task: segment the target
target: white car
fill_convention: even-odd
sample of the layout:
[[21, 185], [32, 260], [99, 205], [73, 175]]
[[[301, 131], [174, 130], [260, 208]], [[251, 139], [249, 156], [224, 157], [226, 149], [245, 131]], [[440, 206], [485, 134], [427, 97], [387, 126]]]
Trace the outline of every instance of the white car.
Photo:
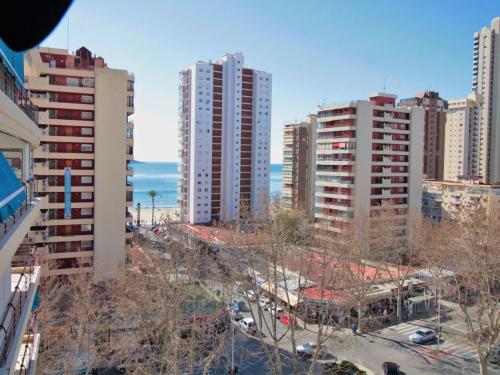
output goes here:
[[436, 332], [430, 329], [424, 328], [420, 329], [419, 329], [414, 333], [409, 336], [409, 340], [414, 343], [421, 344], [425, 343], [426, 342], [435, 340], [437, 337]]
[[270, 301], [269, 299], [264, 297], [260, 297], [259, 300], [259, 306], [263, 309], [267, 311], [269, 309], [270, 305]]
[[249, 290], [243, 293], [246, 298], [251, 302], [256, 302], [258, 298], [258, 295], [253, 290]]
[[[302, 345], [297, 346], [296, 351], [298, 355], [310, 357], [311, 356], [313, 356], [314, 352], [317, 350], [318, 346], [316, 343], [311, 342], [307, 342]], [[322, 358], [322, 357], [326, 357], [328, 353], [326, 349], [323, 345], [321, 345], [318, 351], [318, 356]]]
[[277, 319], [278, 319], [285, 314], [285, 313], [284, 309], [283, 309], [278, 306], [274, 306], [276, 305], [272, 306], [271, 306], [269, 310], [270, 314]]
[[252, 318], [245, 318], [241, 320], [240, 319], [239, 324], [240, 326], [243, 331], [250, 334], [255, 334], [257, 331], [257, 326], [255, 322]]

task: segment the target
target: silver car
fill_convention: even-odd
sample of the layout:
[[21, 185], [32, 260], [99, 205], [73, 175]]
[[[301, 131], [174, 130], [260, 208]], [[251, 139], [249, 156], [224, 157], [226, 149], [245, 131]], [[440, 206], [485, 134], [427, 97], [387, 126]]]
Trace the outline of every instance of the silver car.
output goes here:
[[419, 329], [414, 333], [409, 336], [409, 340], [414, 343], [421, 344], [431, 341], [435, 340], [437, 337], [436, 332], [430, 329], [422, 328], [423, 329]]

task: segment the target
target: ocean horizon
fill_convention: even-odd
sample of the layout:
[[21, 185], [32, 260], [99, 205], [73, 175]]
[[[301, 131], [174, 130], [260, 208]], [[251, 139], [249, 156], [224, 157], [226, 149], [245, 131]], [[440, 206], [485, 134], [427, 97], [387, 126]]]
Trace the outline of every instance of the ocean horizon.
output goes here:
[[[177, 162], [149, 162], [133, 161], [129, 164], [134, 170], [134, 175], [128, 179], [134, 184], [133, 199], [133, 209], [140, 203], [142, 207], [152, 207], [151, 197], [147, 193], [154, 189], [158, 194], [154, 201], [156, 207], [177, 207], [177, 181], [180, 175], [177, 171]], [[271, 164], [270, 183], [270, 196], [281, 195], [282, 183], [282, 164]]]

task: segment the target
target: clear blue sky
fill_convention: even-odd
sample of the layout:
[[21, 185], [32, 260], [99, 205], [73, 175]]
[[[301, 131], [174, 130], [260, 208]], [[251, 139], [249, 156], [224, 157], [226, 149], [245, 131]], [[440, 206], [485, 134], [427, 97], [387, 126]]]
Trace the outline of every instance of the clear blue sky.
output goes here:
[[62, 48], [67, 46], [67, 20], [69, 15], [69, 48], [71, 52], [83, 45], [105, 58], [110, 67], [126, 69], [136, 74], [135, 154], [136, 160], [155, 161], [177, 161], [177, 137], [178, 71], [200, 60], [217, 59], [226, 52], [242, 51], [249, 67], [273, 73], [272, 162], [281, 162], [282, 125], [284, 121], [298, 119], [315, 110], [318, 104], [365, 98], [372, 92], [382, 90], [385, 77], [387, 91], [406, 98], [426, 89], [438, 90], [446, 100], [466, 96], [471, 89], [473, 33], [490, 24], [491, 19], [500, 15], [500, 0], [424, 0], [416, 1], [376, 0], [309, 1], [301, 0], [258, 0], [246, 1], [214, 0], [140, 1], [76, 0], [57, 28], [41, 45]]

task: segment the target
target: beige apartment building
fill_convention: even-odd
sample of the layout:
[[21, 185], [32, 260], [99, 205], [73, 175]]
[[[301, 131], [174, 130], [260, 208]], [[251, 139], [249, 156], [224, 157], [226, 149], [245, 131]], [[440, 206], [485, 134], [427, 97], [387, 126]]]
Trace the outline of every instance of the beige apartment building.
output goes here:
[[473, 147], [477, 142], [477, 137], [473, 133], [473, 129], [477, 129], [481, 115], [481, 96], [475, 93], [471, 93], [465, 98], [448, 101], [448, 109], [446, 115], [444, 165], [444, 174], [443, 179], [449, 181], [453, 181], [462, 176], [468, 176], [472, 175], [471, 159], [474, 159]]
[[463, 177], [454, 181], [444, 181], [424, 180], [423, 184], [422, 207], [422, 213], [431, 220], [436, 223], [448, 218], [455, 219], [459, 219], [481, 206], [489, 212], [500, 208], [500, 184], [484, 184], [480, 183], [480, 179], [476, 177]]
[[483, 183], [493, 183], [500, 182], [500, 108], [499, 104], [500, 98], [500, 61], [498, 57], [500, 53], [500, 17], [495, 17], [491, 23], [491, 28], [485, 27], [474, 34], [473, 51], [473, 74], [472, 87], [473, 91], [482, 97], [481, 110], [478, 124], [471, 129], [472, 141], [470, 164], [472, 176], [480, 176]]
[[128, 164], [133, 158], [133, 123], [127, 118], [134, 113], [134, 76], [125, 70], [109, 68], [102, 57], [97, 57], [83, 46], [73, 54], [64, 49], [40, 48], [32, 50], [25, 56], [26, 86], [32, 100], [39, 108], [39, 127], [42, 133], [41, 145], [34, 150], [34, 170], [38, 183], [39, 192], [48, 197], [47, 211], [30, 239], [33, 243], [47, 245], [48, 268], [44, 274], [51, 276], [85, 272], [93, 272], [96, 281], [119, 277], [124, 268], [126, 250], [132, 234], [127, 224], [132, 222], [132, 217], [128, 210], [132, 205], [132, 186], [126, 179], [133, 174]]
[[295, 209], [303, 210], [307, 215], [314, 216], [315, 184], [315, 175], [316, 167], [315, 163], [317, 115], [310, 114], [305, 121], [289, 123], [284, 124], [283, 147], [283, 177], [282, 200], [284, 206]]
[[318, 113], [316, 160], [316, 190], [315, 217], [318, 228], [328, 231], [332, 234], [343, 233], [345, 228], [356, 218], [374, 220], [382, 208], [389, 208], [398, 219], [406, 220], [411, 212], [420, 212], [421, 208], [424, 117], [424, 109], [420, 107], [396, 107], [396, 95], [376, 92], [367, 99], [338, 104], [321, 106]]
[[417, 93], [416, 97], [403, 99], [399, 102], [399, 106], [408, 108], [416, 106], [423, 107], [425, 111], [423, 163], [423, 173], [425, 178], [434, 179], [443, 179], [445, 158], [444, 156], [446, 111], [447, 105], [447, 101], [439, 97], [439, 92], [428, 91]]
[[23, 53], [11, 51], [0, 39], [0, 374], [35, 374], [40, 335], [37, 329], [36, 318], [32, 311], [40, 276], [37, 253], [43, 249], [26, 241], [30, 228], [41, 220], [41, 211], [46, 205], [47, 197], [37, 197], [36, 185], [33, 181], [32, 156], [34, 148], [40, 144], [41, 132], [37, 125], [38, 115], [36, 108], [29, 99], [23, 87], [24, 80]]

